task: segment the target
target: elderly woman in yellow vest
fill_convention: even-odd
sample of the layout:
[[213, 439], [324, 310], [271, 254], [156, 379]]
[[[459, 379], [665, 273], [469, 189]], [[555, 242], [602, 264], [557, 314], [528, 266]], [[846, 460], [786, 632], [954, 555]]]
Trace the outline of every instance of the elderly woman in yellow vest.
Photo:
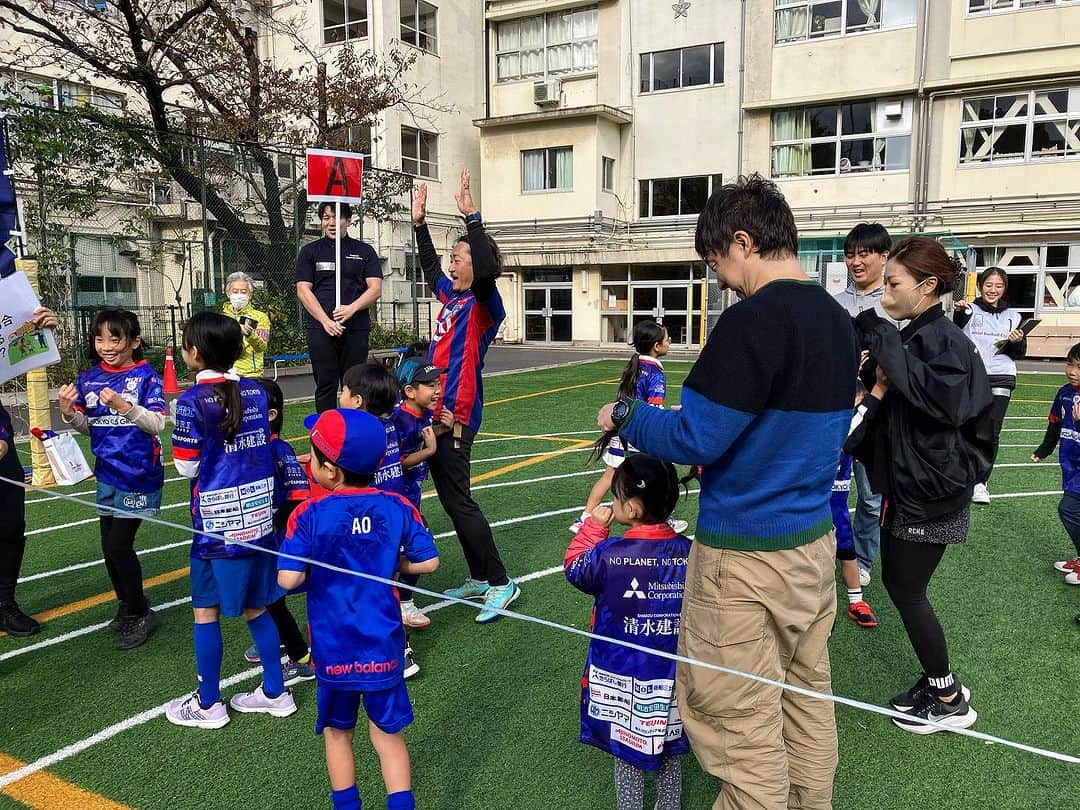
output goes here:
[[264, 358], [270, 334], [270, 321], [266, 313], [256, 310], [251, 304], [253, 292], [253, 279], [245, 272], [234, 272], [228, 276], [226, 286], [228, 301], [224, 306], [224, 314], [238, 321], [244, 336], [244, 353], [234, 366], [240, 376], [256, 378], [262, 376], [264, 367]]

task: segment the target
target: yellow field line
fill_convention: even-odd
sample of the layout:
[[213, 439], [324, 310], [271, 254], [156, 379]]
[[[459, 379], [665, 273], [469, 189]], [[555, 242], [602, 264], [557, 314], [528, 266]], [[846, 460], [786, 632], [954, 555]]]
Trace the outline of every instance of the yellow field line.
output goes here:
[[594, 444], [593, 440], [578, 440], [568, 446], [533, 458], [522, 460], [471, 478], [470, 483], [475, 484], [496, 477], [541, 463], [551, 458], [573, 450], [579, 449]]
[[484, 407], [495, 405], [562, 392], [600, 385], [611, 384], [620, 382], [618, 378], [604, 380], [556, 388], [505, 398], [484, 403]]
[[497, 437], [527, 440], [558, 442], [569, 444], [578, 441], [578, 439], [565, 437], [547, 436], [534, 436], [523, 434], [502, 433], [492, 432], [482, 432], [476, 435], [482, 436]]
[[[39, 771], [4, 788], [1, 792], [12, 799], [37, 810], [70, 810], [75, 807], [81, 810], [132, 810], [128, 806], [116, 802], [66, 781], [45, 771]], [[26, 764], [0, 752], [0, 775], [13, 772]]]

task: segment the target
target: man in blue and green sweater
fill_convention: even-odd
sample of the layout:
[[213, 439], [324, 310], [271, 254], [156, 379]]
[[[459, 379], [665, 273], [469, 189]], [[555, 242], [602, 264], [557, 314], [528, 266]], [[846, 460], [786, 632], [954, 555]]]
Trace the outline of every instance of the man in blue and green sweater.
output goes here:
[[[682, 655], [821, 692], [832, 691], [827, 642], [836, 611], [833, 528], [829, 502], [836, 464], [851, 418], [858, 354], [850, 318], [819, 284], [805, 275], [797, 258], [798, 236], [792, 213], [775, 185], [755, 174], [722, 187], [708, 202], [697, 224], [696, 249], [715, 271], [720, 287], [734, 289], [741, 300], [722, 314], [684, 385], [680, 410], [662, 410], [625, 400], [604, 407], [598, 419], [601, 428], [614, 429], [640, 450], [677, 463], [703, 466], [696, 540], [689, 560], [679, 648]], [[830, 808], [837, 753], [833, 704], [700, 667], [679, 665], [677, 684], [679, 706], [689, 738], [702, 767], [726, 782], [714, 808], [745, 809]]]

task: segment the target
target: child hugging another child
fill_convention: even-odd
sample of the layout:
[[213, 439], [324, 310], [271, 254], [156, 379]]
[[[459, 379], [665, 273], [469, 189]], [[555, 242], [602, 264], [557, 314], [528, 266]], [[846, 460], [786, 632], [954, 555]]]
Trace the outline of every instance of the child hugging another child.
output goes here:
[[361, 810], [352, 742], [361, 703], [367, 715], [369, 737], [378, 756], [387, 794], [387, 810], [415, 809], [408, 752], [402, 731], [414, 720], [404, 677], [404, 632], [394, 586], [319, 566], [308, 561], [389, 579], [399, 572], [418, 575], [436, 570], [439, 554], [417, 511], [403, 496], [377, 490], [371, 484], [385, 453], [386, 430], [377, 418], [360, 410], [337, 409], [308, 417], [304, 424], [311, 432], [311, 475], [329, 493], [323, 498], [306, 501], [292, 513], [281, 551], [278, 578], [281, 587], [292, 590], [307, 580], [307, 609], [316, 669], [318, 713], [315, 732], [323, 735], [334, 810]]
[[167, 408], [160, 379], [154, 369], [143, 360], [140, 324], [132, 312], [116, 309], [98, 311], [91, 327], [89, 352], [96, 365], [79, 374], [76, 384], [62, 385], [57, 394], [62, 420], [90, 438], [97, 482], [97, 500], [103, 558], [118, 601], [117, 613], [107, 628], [117, 634], [116, 647], [124, 651], [145, 644], [156, 624], [156, 617], [144, 593], [141, 566], [133, 545], [143, 517], [154, 517], [160, 510], [164, 477], [159, 434], [164, 427]]
[[[673, 654], [677, 650], [682, 600], [691, 541], [667, 524], [680, 494], [674, 465], [641, 453], [628, 456], [615, 472], [612, 480], [613, 508], [599, 507], [585, 521], [566, 552], [564, 563], [567, 580], [576, 588], [595, 597], [591, 625], [594, 633]], [[645, 771], [657, 771], [657, 810], [678, 810], [681, 806], [681, 757], [690, 750], [675, 701], [675, 661], [601, 641], [591, 640], [582, 681], [581, 740], [615, 756], [616, 810], [643, 810]], [[612, 520], [629, 527], [622, 537], [607, 537]]]

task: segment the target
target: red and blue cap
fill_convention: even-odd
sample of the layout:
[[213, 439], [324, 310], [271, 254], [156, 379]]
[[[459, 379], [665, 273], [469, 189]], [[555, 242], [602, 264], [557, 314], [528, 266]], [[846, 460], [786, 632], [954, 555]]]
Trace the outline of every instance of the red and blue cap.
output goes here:
[[386, 452], [386, 428], [378, 418], [362, 410], [334, 409], [318, 414], [311, 414], [305, 418], [304, 425], [310, 432], [311, 443], [320, 450], [327, 459], [346, 471], [359, 475], [372, 475], [379, 469]]

